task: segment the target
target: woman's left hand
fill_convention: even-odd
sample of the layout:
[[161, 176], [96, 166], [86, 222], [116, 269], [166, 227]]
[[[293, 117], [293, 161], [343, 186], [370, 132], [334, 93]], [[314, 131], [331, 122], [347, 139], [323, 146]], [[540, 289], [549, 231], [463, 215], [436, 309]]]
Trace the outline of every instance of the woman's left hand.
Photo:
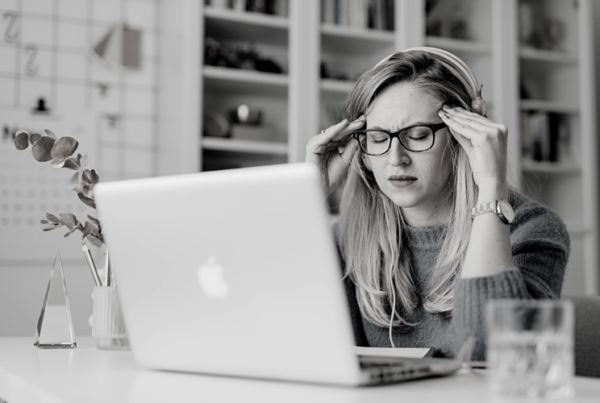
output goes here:
[[496, 123], [482, 116], [459, 107], [444, 106], [439, 115], [448, 126], [451, 133], [466, 152], [474, 175], [474, 180], [478, 187], [480, 195], [487, 194], [491, 197], [505, 199], [507, 195], [506, 173], [507, 169], [507, 146], [508, 130], [505, 125]]

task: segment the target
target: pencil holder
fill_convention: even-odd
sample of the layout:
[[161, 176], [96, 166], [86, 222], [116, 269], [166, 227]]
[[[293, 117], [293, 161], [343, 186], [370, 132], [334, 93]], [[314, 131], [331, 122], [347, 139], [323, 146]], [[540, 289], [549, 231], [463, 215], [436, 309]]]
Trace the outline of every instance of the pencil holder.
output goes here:
[[107, 287], [99, 286], [95, 286], [93, 293], [93, 308], [92, 331], [92, 336], [97, 338], [97, 348], [101, 350], [130, 350], [124, 322], [122, 316], [116, 287], [112, 286]]

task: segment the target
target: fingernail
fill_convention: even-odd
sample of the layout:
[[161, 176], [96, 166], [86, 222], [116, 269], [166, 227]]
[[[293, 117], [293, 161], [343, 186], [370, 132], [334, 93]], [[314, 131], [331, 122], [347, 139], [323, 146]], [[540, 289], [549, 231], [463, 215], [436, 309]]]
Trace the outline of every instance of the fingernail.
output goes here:
[[363, 121], [364, 121], [365, 118], [364, 115], [361, 115], [360, 117], [356, 119], [353, 123], [357, 123]]
[[447, 105], [443, 105], [442, 109], [447, 110], [451, 110], [452, 108]]
[[448, 118], [448, 116], [445, 112], [440, 110], [438, 113], [438, 115], [444, 119]]

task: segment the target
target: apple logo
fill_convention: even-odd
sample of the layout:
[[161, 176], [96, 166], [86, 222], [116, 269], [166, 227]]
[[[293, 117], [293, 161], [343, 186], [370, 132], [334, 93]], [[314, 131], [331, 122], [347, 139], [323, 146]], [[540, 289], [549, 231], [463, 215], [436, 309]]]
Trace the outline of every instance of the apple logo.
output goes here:
[[209, 298], [226, 298], [229, 288], [223, 276], [224, 272], [223, 267], [217, 264], [215, 255], [210, 255], [207, 263], [200, 266], [197, 273], [199, 283], [202, 289]]

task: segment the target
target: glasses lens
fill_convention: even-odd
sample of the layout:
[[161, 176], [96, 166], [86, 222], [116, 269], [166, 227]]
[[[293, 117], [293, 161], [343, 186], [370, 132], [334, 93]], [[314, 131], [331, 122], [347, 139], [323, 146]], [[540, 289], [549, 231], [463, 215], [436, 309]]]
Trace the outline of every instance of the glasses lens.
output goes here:
[[418, 126], [405, 130], [401, 132], [399, 138], [400, 140], [406, 148], [412, 151], [424, 151], [429, 149], [432, 147], [434, 139], [434, 134], [430, 127], [424, 126]]
[[359, 135], [359, 140], [362, 150], [366, 153], [370, 155], [380, 155], [385, 153], [388, 151], [390, 143], [390, 136], [385, 132], [373, 130], [368, 131], [364, 132]]

